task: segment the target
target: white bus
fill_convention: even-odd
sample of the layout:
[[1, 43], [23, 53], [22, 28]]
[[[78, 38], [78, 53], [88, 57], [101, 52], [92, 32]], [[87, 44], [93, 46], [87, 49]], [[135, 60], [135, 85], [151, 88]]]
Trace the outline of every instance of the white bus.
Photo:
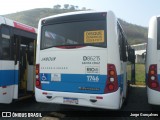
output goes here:
[[111, 109], [120, 109], [124, 100], [126, 97], [127, 86], [126, 73], [126, 65], [129, 47], [123, 31], [113, 12], [110, 11], [106, 12], [96, 12], [90, 11], [84, 12], [80, 12], [66, 13], [45, 18], [41, 19], [39, 22], [37, 43], [36, 66], [36, 79], [35, 96], [37, 101], [41, 102], [63, 104], [83, 106], [98, 108]]
[[35, 74], [34, 76], [35, 55], [36, 35], [37, 37], [36, 30], [36, 29], [27, 25], [8, 19], [1, 16], [0, 17], [0, 103], [10, 103], [14, 100], [21, 99], [28, 97], [34, 94], [34, 88]]
[[150, 20], [148, 34], [147, 55], [146, 53], [146, 81], [147, 89], [148, 103], [151, 104], [156, 105], [160, 105], [160, 17], [156, 16], [153, 16]]

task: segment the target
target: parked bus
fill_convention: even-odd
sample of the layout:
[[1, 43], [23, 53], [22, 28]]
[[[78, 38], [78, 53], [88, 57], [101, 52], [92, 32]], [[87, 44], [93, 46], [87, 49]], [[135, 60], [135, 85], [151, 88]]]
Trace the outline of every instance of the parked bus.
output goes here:
[[151, 104], [156, 105], [160, 105], [160, 18], [159, 16], [155, 16], [150, 19], [148, 34], [147, 55], [146, 53], [146, 81], [147, 89], [148, 103]]
[[121, 26], [114, 14], [114, 13], [110, 11], [106, 12], [96, 12], [90, 11], [84, 12], [80, 12], [66, 13], [45, 18], [42, 18], [39, 22], [37, 43], [36, 66], [36, 79], [35, 96], [37, 101], [41, 102], [63, 104], [83, 106], [98, 108], [111, 109], [120, 109], [126, 97], [127, 87], [126, 72], [126, 68], [127, 58], [129, 54], [131, 59], [131, 52], [128, 52], [131, 48], [128, 43]]
[[14, 100], [22, 99], [23, 98], [28, 97], [34, 93], [34, 85], [35, 77], [34, 72], [35, 66], [34, 68], [35, 62], [35, 55], [36, 35], [37, 37], [36, 29], [32, 27], [0, 16], [0, 103], [10, 103]]

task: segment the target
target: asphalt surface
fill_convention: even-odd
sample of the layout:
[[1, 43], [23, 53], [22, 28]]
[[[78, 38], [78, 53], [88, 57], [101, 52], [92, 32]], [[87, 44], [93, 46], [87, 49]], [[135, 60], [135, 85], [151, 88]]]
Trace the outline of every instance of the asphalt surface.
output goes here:
[[[20, 118], [22, 117], [16, 117], [16, 113], [14, 118], [0, 118], [0, 120], [17, 120], [21, 119], [28, 120], [104, 120], [108, 119], [117, 120], [124, 120], [126, 119], [133, 120], [137, 119], [142, 120], [156, 120], [160, 119], [160, 110], [160, 106], [153, 106], [148, 104], [147, 100], [146, 87], [129, 86], [128, 98], [125, 103], [121, 109], [122, 110], [118, 110], [112, 111], [114, 110], [108, 110], [96, 109], [85, 107], [79, 107], [63, 105], [52, 104], [44, 103], [37, 103], [34, 98], [35, 97], [31, 98], [21, 101], [17, 101], [10, 104], [0, 104], [0, 107], [1, 115], [3, 111], [4, 112], [18, 113], [20, 112], [25, 114], [23, 115], [30, 113], [38, 113], [42, 115], [44, 117], [35, 117], [37, 118], [32, 117], [28, 118], [29, 117]], [[146, 115], [158, 115], [159, 117], [146, 117]], [[129, 115], [133, 115], [132, 117]]]

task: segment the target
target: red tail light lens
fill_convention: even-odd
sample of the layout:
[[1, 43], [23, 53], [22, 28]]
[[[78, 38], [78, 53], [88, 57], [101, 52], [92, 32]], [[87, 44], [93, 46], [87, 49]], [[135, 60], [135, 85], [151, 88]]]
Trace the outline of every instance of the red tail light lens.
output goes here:
[[114, 85], [113, 84], [109, 84], [108, 86], [108, 90], [113, 91], [114, 89]]
[[36, 87], [40, 89], [41, 89], [40, 74], [39, 73], [39, 64], [36, 64]]
[[107, 93], [114, 92], [118, 90], [118, 79], [115, 65], [113, 64], [108, 64], [107, 67], [107, 80], [105, 88], [105, 91], [103, 92]]
[[151, 65], [150, 65], [148, 73], [148, 77], [147, 84], [148, 82], [148, 87], [155, 90], [160, 91], [160, 87], [158, 81], [157, 68], [157, 64], [153, 64]]
[[157, 82], [152, 82], [151, 85], [152, 88], [157, 88], [158, 86]]

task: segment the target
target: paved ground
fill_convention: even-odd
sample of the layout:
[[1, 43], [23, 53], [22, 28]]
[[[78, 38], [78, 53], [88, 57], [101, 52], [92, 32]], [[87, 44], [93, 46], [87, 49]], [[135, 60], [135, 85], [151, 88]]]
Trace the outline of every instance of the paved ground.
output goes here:
[[[135, 117], [125, 117], [128, 116], [131, 114], [138, 115], [155, 114], [160, 110], [160, 106], [152, 106], [147, 103], [146, 87], [141, 87], [131, 86], [129, 90], [129, 94], [128, 97], [126, 104], [122, 107], [122, 109], [118, 111], [102, 110], [83, 107], [81, 107], [65, 106], [53, 104], [39, 103], [35, 102], [35, 99], [33, 98], [22, 101], [15, 102], [9, 105], [0, 104], [0, 111], [6, 111], [23, 112], [21, 111], [27, 112], [27, 111], [31, 112], [35, 112], [35, 111], [40, 113], [42, 112], [45, 117], [41, 118], [24, 118], [22, 119], [29, 120], [36, 120], [34, 119], [41, 120], [59, 120], [57, 119], [66, 120], [103, 120], [110, 119], [117, 120], [121, 119], [123, 120], [128, 119], [135, 120]], [[159, 118], [155, 117], [137, 117], [136, 119], [144, 120], [149, 119], [154, 119], [152, 120], [159, 119], [160, 119], [160, 112], [159, 113]], [[0, 118], [0, 120], [10, 120], [14, 119], [16, 120], [21, 118]], [[114, 115], [118, 117], [113, 118], [107, 116], [114, 116]]]

